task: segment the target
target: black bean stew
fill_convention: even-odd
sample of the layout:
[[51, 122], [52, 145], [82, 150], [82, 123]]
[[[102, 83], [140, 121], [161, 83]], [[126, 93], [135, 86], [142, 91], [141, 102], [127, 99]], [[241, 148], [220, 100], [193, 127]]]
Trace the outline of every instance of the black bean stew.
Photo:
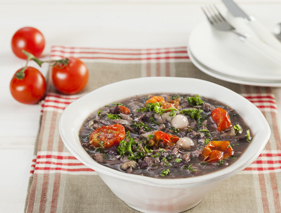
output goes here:
[[201, 98], [197, 95], [181, 94], [154, 94], [152, 95], [138, 96], [105, 106], [89, 116], [81, 127], [79, 138], [83, 147], [94, 160], [103, 165], [122, 172], [135, 174], [158, 178], [184, 178], [202, 175], [222, 169], [234, 163], [247, 148], [251, 140], [250, 129], [236, 111], [225, 105], [217, 101], [206, 98]]

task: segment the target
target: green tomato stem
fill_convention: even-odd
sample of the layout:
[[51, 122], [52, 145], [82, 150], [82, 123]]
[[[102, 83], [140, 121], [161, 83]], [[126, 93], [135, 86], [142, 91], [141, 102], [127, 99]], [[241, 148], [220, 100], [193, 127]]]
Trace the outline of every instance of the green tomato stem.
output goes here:
[[42, 61], [37, 58], [32, 54], [24, 50], [21, 51], [27, 56], [27, 60], [25, 65], [20, 71], [16, 73], [16, 78], [20, 79], [24, 79], [25, 75], [25, 73], [24, 73], [27, 68], [28, 63], [31, 59], [32, 60], [38, 64], [41, 67], [43, 63], [53, 63], [53, 66], [58, 65], [62, 65], [62, 68], [68, 65], [69, 61], [69, 59], [68, 58], [64, 58], [59, 60], [52, 60]]

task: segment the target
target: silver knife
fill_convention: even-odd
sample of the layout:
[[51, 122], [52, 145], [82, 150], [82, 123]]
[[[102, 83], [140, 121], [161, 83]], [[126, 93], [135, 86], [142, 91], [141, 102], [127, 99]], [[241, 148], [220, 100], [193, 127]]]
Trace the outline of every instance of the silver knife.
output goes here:
[[222, 1], [228, 9], [231, 14], [235, 17], [240, 17], [244, 18], [245, 21], [256, 34], [259, 38], [261, 40], [268, 45], [278, 50], [279, 51], [281, 51], [281, 43], [264, 27], [258, 22], [256, 21], [254, 17], [250, 16], [249, 16], [232, 0], [222, 0]]

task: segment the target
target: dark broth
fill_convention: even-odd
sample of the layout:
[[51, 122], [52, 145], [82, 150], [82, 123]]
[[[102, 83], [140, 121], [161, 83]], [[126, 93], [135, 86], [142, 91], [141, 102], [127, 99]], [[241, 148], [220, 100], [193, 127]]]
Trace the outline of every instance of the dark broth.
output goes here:
[[[186, 94], [154, 94], [150, 95], [138, 96], [126, 99], [119, 102], [130, 110], [130, 114], [123, 115], [121, 119], [109, 119], [108, 114], [116, 113], [116, 103], [112, 103], [91, 114], [85, 121], [82, 126], [79, 135], [80, 140], [82, 145], [89, 155], [98, 162], [103, 165], [122, 172], [158, 178], [184, 178], [203, 175], [209, 173], [222, 169], [231, 165], [239, 158], [249, 145], [249, 134], [247, 137], [247, 130], [250, 130], [242, 118], [236, 111], [222, 103], [208, 98], [200, 97], [204, 103], [198, 105], [188, 102], [188, 97], [195, 97], [194, 95]], [[143, 152], [142, 156], [137, 159], [132, 157], [128, 152], [123, 156], [121, 156], [117, 145], [109, 148], [98, 148], [89, 144], [89, 135], [96, 129], [118, 123], [122, 125], [136, 143], [131, 147], [134, 156], [138, 156], [139, 152]], [[187, 117], [189, 125], [185, 128], [179, 129], [172, 128], [170, 121], [166, 120], [162, 117], [164, 113], [160, 116], [154, 111], [143, 112], [138, 109], [144, 108], [146, 100], [154, 96], [162, 96], [167, 101], [180, 100], [179, 105], [179, 110], [175, 111], [176, 116], [184, 109], [190, 109], [203, 110], [200, 114], [200, 119], [193, 118], [189, 115], [183, 114]], [[230, 144], [234, 151], [233, 155], [226, 159], [210, 163], [203, 161], [202, 151], [209, 141], [229, 141]], [[187, 137], [193, 140], [194, 145], [188, 149], [184, 149], [175, 143], [172, 147], [160, 142], [155, 146], [150, 146], [148, 138], [142, 135], [151, 131], [162, 131], [180, 138]], [[211, 117], [212, 110], [218, 107], [225, 109], [228, 113], [232, 123], [232, 127], [220, 132], [217, 130], [217, 126]], [[129, 167], [125, 170], [121, 170], [121, 166], [128, 161], [135, 161], [135, 168]], [[244, 130], [240, 132], [232, 128], [237, 124]], [[146, 147], [146, 150], [140, 148], [138, 144], [139, 142], [142, 148]], [[144, 125], [137, 127], [140, 122]], [[118, 111], [115, 115], [119, 115]]]

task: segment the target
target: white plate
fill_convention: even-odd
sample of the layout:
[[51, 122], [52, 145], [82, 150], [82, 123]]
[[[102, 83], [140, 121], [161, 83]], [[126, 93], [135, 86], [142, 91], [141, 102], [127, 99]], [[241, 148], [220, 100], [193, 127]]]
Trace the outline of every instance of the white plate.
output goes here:
[[[204, 20], [191, 32], [189, 40], [189, 47], [194, 57], [202, 64], [219, 73], [237, 78], [242, 78], [247, 82], [255, 80], [274, 80], [272, 81], [281, 80], [281, 67], [259, 53], [249, 47], [238, 38], [235, 34], [228, 32], [224, 32], [218, 31], [211, 27], [208, 21]], [[254, 35], [247, 26], [243, 23], [241, 19], [230, 20], [232, 24], [244, 32]]]
[[254, 86], [258, 86], [275, 87], [281, 87], [281, 81], [277, 82], [265, 81], [253, 81], [245, 79], [243, 79], [227, 75], [217, 72], [216, 71], [209, 68], [198, 61], [193, 54], [189, 48], [189, 51], [188, 51], [190, 59], [195, 66], [202, 71], [207, 74], [218, 79], [219, 79], [230, 82], [240, 84], [242, 84]]

